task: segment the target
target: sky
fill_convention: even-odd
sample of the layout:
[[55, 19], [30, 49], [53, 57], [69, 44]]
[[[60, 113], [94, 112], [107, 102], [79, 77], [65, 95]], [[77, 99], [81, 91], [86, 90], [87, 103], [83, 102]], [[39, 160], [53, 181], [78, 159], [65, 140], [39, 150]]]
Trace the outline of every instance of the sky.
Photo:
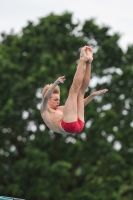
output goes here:
[[61, 15], [63, 12], [67, 11], [73, 13], [73, 20], [75, 21], [79, 20], [81, 22], [85, 22], [83, 21], [91, 18], [95, 18], [98, 25], [105, 25], [111, 28], [110, 33], [118, 32], [121, 36], [119, 43], [123, 50], [125, 50], [129, 44], [133, 44], [133, 0], [0, 0], [0, 33], [4, 32], [9, 34], [12, 29], [15, 33], [19, 33], [23, 27], [27, 26], [27, 21], [37, 22], [39, 18], [44, 17], [52, 13]]

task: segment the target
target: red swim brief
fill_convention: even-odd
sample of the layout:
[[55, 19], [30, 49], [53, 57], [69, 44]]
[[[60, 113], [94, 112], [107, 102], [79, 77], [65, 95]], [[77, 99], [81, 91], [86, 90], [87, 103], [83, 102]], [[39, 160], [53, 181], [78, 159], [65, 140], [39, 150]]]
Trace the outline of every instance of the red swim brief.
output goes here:
[[77, 121], [73, 122], [67, 123], [62, 120], [61, 125], [64, 130], [69, 133], [74, 134], [79, 133], [84, 127], [84, 122], [82, 122], [79, 118]]

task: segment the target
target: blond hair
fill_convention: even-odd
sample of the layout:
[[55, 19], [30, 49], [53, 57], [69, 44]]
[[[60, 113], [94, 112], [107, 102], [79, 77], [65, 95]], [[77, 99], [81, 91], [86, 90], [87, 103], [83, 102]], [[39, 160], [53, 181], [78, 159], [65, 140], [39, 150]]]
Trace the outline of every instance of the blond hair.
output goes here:
[[[48, 84], [46, 85], [45, 85], [42, 91], [42, 99], [43, 99], [47, 91], [53, 84]], [[60, 94], [60, 87], [57, 85], [54, 89], [53, 93], [58, 94]]]

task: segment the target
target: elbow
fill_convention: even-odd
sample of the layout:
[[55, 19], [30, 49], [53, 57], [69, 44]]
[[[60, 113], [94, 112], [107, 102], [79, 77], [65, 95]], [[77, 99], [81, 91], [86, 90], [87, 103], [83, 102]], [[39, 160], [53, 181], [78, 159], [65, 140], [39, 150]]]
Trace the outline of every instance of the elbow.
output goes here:
[[46, 95], [43, 100], [45, 102], [47, 102], [49, 100], [49, 96], [47, 95]]

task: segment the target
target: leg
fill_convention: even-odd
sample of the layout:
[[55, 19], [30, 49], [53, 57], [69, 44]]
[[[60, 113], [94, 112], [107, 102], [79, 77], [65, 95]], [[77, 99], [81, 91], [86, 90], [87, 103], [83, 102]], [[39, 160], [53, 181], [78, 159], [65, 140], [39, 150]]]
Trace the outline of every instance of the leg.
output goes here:
[[83, 47], [81, 51], [80, 58], [76, 72], [74, 77], [73, 82], [69, 91], [68, 97], [65, 104], [63, 112], [63, 121], [67, 122], [71, 122], [76, 121], [78, 117], [77, 114], [77, 100], [78, 92], [83, 80], [84, 76], [84, 66], [87, 59], [88, 61], [87, 53], [86, 55], [85, 49], [86, 51], [86, 47], [87, 46]]
[[[83, 94], [84, 95], [86, 90], [88, 87], [90, 81], [91, 73], [91, 63], [86, 62], [86, 68], [83, 79], [80, 89], [80, 90]], [[93, 58], [93, 52], [91, 48], [89, 47], [87, 47], [86, 53], [87, 53], [89, 60], [91, 60], [92, 62]]]
[[[82, 121], [84, 122], [84, 96], [85, 92], [88, 87], [90, 81], [91, 73], [91, 64], [87, 63], [86, 64], [86, 69], [82, 84], [79, 91], [78, 96], [77, 104], [78, 112], [77, 110], [78, 114], [78, 118]], [[89, 59], [91, 60], [93, 59], [92, 55], [93, 57], [93, 53], [91, 49], [89, 49], [89, 52], [87, 52], [89, 55]]]

